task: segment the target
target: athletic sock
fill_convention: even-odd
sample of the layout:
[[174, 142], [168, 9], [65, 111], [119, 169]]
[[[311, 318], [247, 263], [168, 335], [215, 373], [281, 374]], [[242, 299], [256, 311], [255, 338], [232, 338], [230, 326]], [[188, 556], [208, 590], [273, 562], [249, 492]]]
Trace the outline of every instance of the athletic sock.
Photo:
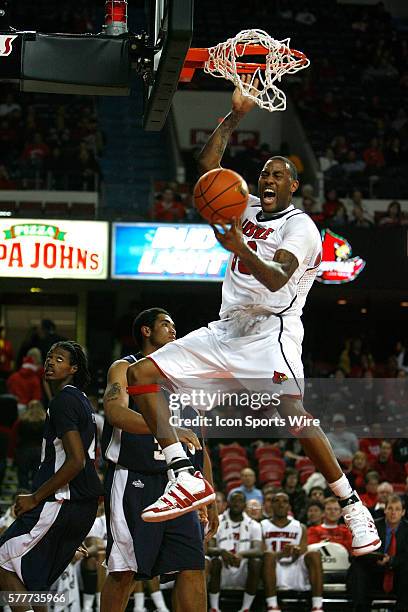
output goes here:
[[96, 599], [96, 612], [98, 612], [100, 611], [101, 597], [101, 592], [97, 592], [95, 595]]
[[169, 612], [169, 611], [165, 603], [163, 595], [161, 591], [156, 591], [151, 593], [151, 598], [158, 612]]
[[278, 600], [277, 596], [270, 596], [272, 597], [267, 597], [266, 600], [267, 607], [273, 607], [277, 608], [278, 606]]
[[175, 476], [184, 471], [194, 474], [194, 468], [190, 461], [189, 461], [181, 443], [177, 441], [177, 443], [172, 444], [167, 447], [162, 449], [165, 457], [166, 462], [169, 468], [174, 472]]
[[321, 597], [312, 597], [312, 608], [314, 608], [321, 609], [323, 605], [323, 598]]
[[92, 612], [93, 608], [94, 598], [95, 600], [95, 594], [91, 594], [83, 592], [83, 612]]
[[134, 593], [134, 609], [133, 607], [134, 612], [143, 612], [144, 610], [144, 605], [145, 597], [144, 592], [139, 592], [141, 593]]
[[242, 607], [243, 610], [249, 610], [255, 598], [255, 595], [248, 594], [247, 592], [244, 592]]
[[210, 607], [216, 610], [219, 610], [219, 602], [220, 594], [219, 592], [217, 593], [209, 593]]
[[358, 502], [359, 498], [355, 491], [352, 488], [345, 474], [342, 474], [341, 478], [334, 482], [328, 485], [339, 500], [342, 507], [344, 507], [349, 504]]

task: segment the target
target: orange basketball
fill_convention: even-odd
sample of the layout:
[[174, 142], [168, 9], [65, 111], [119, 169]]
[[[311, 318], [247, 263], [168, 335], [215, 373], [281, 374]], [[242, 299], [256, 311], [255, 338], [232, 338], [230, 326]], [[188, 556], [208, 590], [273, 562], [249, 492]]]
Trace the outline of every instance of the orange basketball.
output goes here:
[[194, 190], [194, 199], [197, 210], [206, 221], [212, 224], [223, 222], [230, 222], [233, 217], [239, 218], [243, 213], [247, 205], [249, 194], [247, 183], [239, 174], [229, 169], [217, 168], [209, 171], [200, 178], [196, 184]]

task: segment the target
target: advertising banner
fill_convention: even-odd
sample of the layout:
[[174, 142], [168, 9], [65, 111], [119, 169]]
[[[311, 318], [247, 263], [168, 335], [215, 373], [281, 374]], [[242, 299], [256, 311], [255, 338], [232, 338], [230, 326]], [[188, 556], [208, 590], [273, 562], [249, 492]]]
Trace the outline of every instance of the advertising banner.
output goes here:
[[0, 219], [0, 277], [43, 278], [56, 279], [60, 278], [81, 279], [107, 279], [108, 243], [108, 223], [96, 221], [78, 221], [8, 218]]

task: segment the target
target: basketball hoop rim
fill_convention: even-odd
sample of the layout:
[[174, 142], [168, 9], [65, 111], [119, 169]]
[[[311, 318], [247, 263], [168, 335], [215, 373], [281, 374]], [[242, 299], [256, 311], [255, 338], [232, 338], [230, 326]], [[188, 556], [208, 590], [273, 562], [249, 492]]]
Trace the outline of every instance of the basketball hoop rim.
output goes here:
[[[190, 48], [187, 53], [184, 65], [187, 68], [202, 68], [209, 59], [210, 55], [209, 48], [203, 47], [205, 48]], [[261, 45], [249, 44], [245, 45], [241, 44], [237, 46], [238, 53], [236, 56], [237, 58], [243, 55], [266, 55], [270, 52], [267, 48]], [[305, 64], [309, 61], [305, 53], [301, 51], [288, 47], [287, 49], [283, 46], [278, 49], [278, 52], [293, 56]], [[256, 67], [262, 67], [263, 65], [255, 62], [251, 64]]]

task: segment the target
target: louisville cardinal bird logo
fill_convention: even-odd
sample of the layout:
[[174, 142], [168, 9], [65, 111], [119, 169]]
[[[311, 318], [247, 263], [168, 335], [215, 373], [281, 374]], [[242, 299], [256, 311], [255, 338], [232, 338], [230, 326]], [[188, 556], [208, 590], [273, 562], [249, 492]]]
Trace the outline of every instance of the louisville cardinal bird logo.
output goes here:
[[322, 260], [319, 267], [316, 280], [322, 283], [329, 284], [338, 284], [352, 281], [358, 276], [367, 263], [361, 257], [351, 257], [352, 253], [351, 247], [347, 240], [328, 229], [322, 231]]
[[14, 35], [0, 35], [0, 56], [8, 56], [11, 54], [12, 50], [12, 44], [14, 40], [18, 36]]
[[274, 372], [273, 379], [272, 379], [274, 384], [280, 384], [285, 381], [288, 380], [288, 376], [286, 374], [275, 371]]

